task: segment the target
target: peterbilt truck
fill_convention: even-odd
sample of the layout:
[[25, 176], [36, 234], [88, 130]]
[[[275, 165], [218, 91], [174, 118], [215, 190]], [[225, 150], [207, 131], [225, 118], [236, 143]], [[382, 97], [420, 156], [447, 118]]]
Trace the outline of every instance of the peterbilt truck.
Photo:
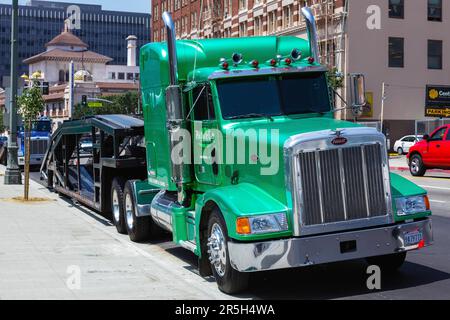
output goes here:
[[[327, 79], [327, 68], [319, 64], [318, 49], [314, 17], [307, 7], [303, 11], [307, 24], [309, 40], [275, 36], [229, 39], [176, 40], [174, 25], [169, 13], [162, 14], [167, 30], [167, 42], [148, 44], [142, 47], [140, 59], [143, 119], [130, 116], [102, 116], [64, 123], [55, 134], [41, 170], [50, 187], [102, 212], [112, 212], [112, 219], [119, 233], [128, 234], [132, 241], [145, 241], [164, 230], [172, 234], [174, 242], [198, 256], [200, 276], [214, 276], [220, 290], [232, 294], [246, 289], [250, 273], [309, 266], [363, 258], [387, 271], [398, 269], [405, 260], [407, 252], [429, 246], [433, 241], [430, 204], [425, 190], [389, 170], [386, 137], [375, 129], [363, 127], [356, 123], [336, 120]], [[92, 142], [92, 154], [80, 153], [80, 142], [89, 135]], [[365, 96], [356, 90], [355, 96]]]

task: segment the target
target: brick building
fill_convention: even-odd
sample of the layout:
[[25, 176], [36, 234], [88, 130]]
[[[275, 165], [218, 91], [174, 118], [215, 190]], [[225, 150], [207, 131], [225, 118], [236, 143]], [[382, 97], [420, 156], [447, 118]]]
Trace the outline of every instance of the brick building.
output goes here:
[[305, 37], [305, 25], [300, 13], [301, 7], [307, 5], [312, 7], [317, 18], [323, 56], [323, 62], [332, 65], [336, 65], [341, 44], [342, 28], [345, 17], [344, 8], [345, 0], [152, 0], [152, 40], [156, 42], [164, 41], [166, 36], [163, 22], [161, 18], [163, 11], [171, 11], [176, 28], [177, 37], [181, 39], [210, 38], [256, 36], [273, 35], [291, 35]]

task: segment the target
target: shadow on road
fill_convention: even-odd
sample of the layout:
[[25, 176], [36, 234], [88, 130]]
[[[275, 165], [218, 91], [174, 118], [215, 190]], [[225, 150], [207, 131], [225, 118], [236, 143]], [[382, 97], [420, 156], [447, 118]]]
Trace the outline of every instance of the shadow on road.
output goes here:
[[[340, 299], [377, 293], [384, 293], [395, 290], [408, 289], [450, 279], [450, 274], [416, 263], [408, 262], [396, 273], [392, 275], [382, 275], [382, 290], [372, 291], [367, 288], [367, 280], [369, 276], [366, 272], [368, 266], [363, 259], [354, 261], [344, 262], [309, 267], [251, 274], [249, 290], [244, 294], [236, 297], [251, 299], [283, 299], [292, 300], [303, 299], [307, 300]], [[169, 253], [179, 258], [189, 265], [187, 269], [198, 275], [197, 266], [197, 259], [195, 255], [182, 248], [175, 247], [165, 250]], [[414, 295], [415, 291], [403, 294], [403, 297], [397, 295], [392, 298], [406, 298], [411, 295], [410, 299], [417, 299], [417, 295]], [[208, 282], [214, 282], [214, 278], [208, 278]]]

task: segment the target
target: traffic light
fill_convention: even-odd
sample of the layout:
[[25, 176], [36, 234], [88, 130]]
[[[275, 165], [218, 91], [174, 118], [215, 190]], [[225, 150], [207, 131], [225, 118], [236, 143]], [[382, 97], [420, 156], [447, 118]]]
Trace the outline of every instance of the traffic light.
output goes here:
[[82, 98], [82, 106], [84, 107], [88, 107], [88, 100], [86, 95], [83, 95]]
[[45, 95], [49, 95], [49, 82], [43, 82], [42, 87], [42, 94]]

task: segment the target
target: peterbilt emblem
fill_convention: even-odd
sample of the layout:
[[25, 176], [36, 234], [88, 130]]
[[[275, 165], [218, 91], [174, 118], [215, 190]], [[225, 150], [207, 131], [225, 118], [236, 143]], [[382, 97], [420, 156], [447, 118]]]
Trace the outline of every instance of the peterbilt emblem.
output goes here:
[[342, 137], [342, 132], [341, 130], [337, 130], [332, 134], [336, 136], [337, 137], [333, 139], [332, 142], [333, 145], [343, 145], [347, 143], [348, 141], [348, 139], [344, 137]]

